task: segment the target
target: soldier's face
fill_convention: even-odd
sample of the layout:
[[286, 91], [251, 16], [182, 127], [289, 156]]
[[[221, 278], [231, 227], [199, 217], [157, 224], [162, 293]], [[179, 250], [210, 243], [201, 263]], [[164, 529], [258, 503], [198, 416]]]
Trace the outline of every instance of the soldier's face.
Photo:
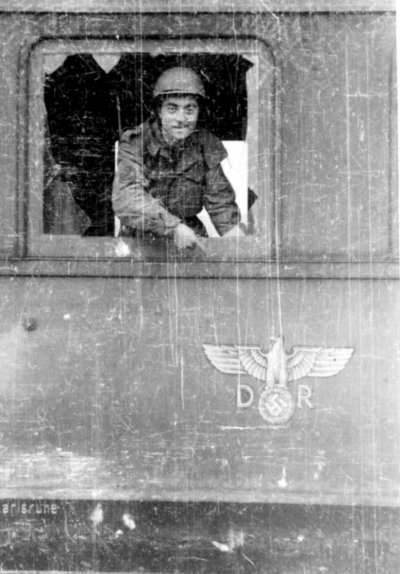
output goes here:
[[199, 106], [195, 97], [189, 96], [179, 96], [173, 97], [171, 96], [163, 100], [159, 113], [161, 122], [163, 138], [168, 142], [185, 139], [196, 129], [199, 113]]

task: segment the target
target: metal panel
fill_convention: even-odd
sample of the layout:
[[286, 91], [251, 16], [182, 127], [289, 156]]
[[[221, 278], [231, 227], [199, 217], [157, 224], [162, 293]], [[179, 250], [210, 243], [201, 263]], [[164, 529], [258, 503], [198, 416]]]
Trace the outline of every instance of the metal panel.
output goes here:
[[[23, 17], [2, 14], [0, 27], [4, 81], [0, 85], [3, 189], [2, 235], [4, 258], [0, 271], [0, 425], [2, 458], [0, 468], [0, 554], [3, 571], [61, 571], [266, 572], [296, 573], [347, 572], [399, 572], [399, 508], [399, 484], [399, 287], [394, 232], [397, 222], [386, 215], [395, 212], [394, 175], [385, 171], [395, 149], [395, 134], [390, 131], [394, 111], [392, 50], [394, 43], [393, 15], [372, 14], [377, 10], [394, 10], [393, 2], [271, 3], [266, 8], [295, 11], [366, 10], [370, 15], [323, 15], [313, 23], [313, 15], [264, 14], [265, 3], [252, 2], [250, 6], [226, 1], [203, 3], [201, 18], [194, 3], [146, 3], [147, 14], [134, 14], [135, 2], [41, 3], [7, 2], [3, 9], [32, 11]], [[290, 193], [293, 203], [284, 205], [283, 236], [292, 257], [297, 246], [308, 261], [231, 260], [227, 257], [213, 262], [176, 259], [147, 261], [115, 258], [118, 240], [80, 240], [85, 257], [77, 261], [77, 246], [67, 238], [61, 259], [16, 259], [16, 242], [24, 237], [27, 182], [24, 142], [28, 96], [25, 76], [30, 46], [44, 36], [133, 37], [137, 29], [151, 36], [180, 32], [225, 34], [235, 39], [237, 31], [269, 41], [284, 72], [280, 90], [283, 129], [275, 152], [284, 154], [278, 189]], [[282, 424], [272, 424], [263, 417], [259, 401], [265, 385], [250, 375], [221, 374], [207, 359], [202, 345], [254, 345], [267, 349], [270, 335], [286, 334], [286, 351], [293, 345], [354, 348], [354, 355], [342, 371], [332, 377], [304, 378], [287, 384], [293, 400], [293, 417]], [[295, 217], [306, 204], [296, 188], [307, 185], [306, 165], [300, 176], [295, 163], [308, 152], [302, 141], [319, 156], [331, 141], [338, 150], [346, 139], [352, 142], [342, 163], [351, 168], [353, 212], [346, 213], [342, 221], [363, 223], [349, 228], [349, 248], [359, 247], [366, 256], [370, 238], [376, 262], [309, 261], [314, 240], [325, 232], [310, 234], [306, 225], [315, 223], [309, 212]], [[331, 77], [342, 90], [328, 102], [324, 116], [316, 105]], [[326, 174], [314, 159], [310, 164], [317, 183], [325, 192], [334, 169], [330, 163]], [[353, 213], [367, 198], [368, 217]], [[150, 10], [172, 10], [155, 19]], [[284, 123], [302, 122], [299, 132]], [[32, 15], [50, 9], [59, 14]], [[221, 8], [231, 13], [215, 18]], [[376, 158], [373, 140], [381, 145]], [[338, 214], [331, 202], [326, 209]], [[333, 242], [340, 236], [329, 230]], [[331, 131], [320, 133], [327, 122]]]
[[[2, 437], [3, 444], [1, 497], [106, 498], [287, 502], [399, 504], [399, 409], [393, 406], [399, 404], [397, 344], [400, 338], [399, 327], [390, 320], [398, 313], [399, 289], [398, 282], [368, 281], [281, 281], [279, 288], [275, 282], [259, 281], [134, 280], [124, 279], [55, 279], [25, 280], [11, 278], [2, 282]], [[251, 377], [220, 374], [208, 361], [202, 344], [257, 345], [267, 350], [269, 337], [280, 332], [287, 334], [287, 351], [293, 345], [355, 348], [355, 353], [344, 370], [332, 378], [304, 379], [288, 385], [296, 406], [293, 419], [277, 427], [263, 419], [258, 400], [266, 384]], [[240, 394], [240, 385], [251, 385], [254, 400]], [[19, 324], [21, 314], [26, 318], [25, 329]]]
[[17, 564], [19, 572], [46, 571], [62, 574], [74, 571], [108, 572], [173, 573], [201, 574], [235, 572], [298, 574], [300, 568], [308, 574], [320, 574], [324, 572], [396, 574], [400, 568], [398, 548], [399, 532], [398, 511], [393, 509], [305, 507], [282, 505], [199, 504], [110, 502], [55, 501], [52, 509], [43, 501], [35, 501], [32, 509], [28, 501], [4, 501], [0, 507], [3, 523], [0, 532], [0, 552], [4, 572], [14, 572]]
[[282, 256], [289, 258], [382, 260], [398, 257], [397, 181], [392, 177], [395, 158], [393, 144], [396, 135], [397, 117], [395, 101], [396, 88], [395, 65], [395, 31], [385, 16], [368, 17], [361, 15], [352, 17], [315, 17], [301, 19], [294, 23], [291, 33], [293, 40], [297, 29], [295, 48], [291, 42], [282, 48], [282, 148], [283, 152], [281, 197]]
[[239, 0], [203, 0], [200, 6], [189, 0], [146, 0], [145, 6], [142, 0], [84, 0], [64, 0], [56, 5], [50, 0], [36, 0], [33, 4], [22, 0], [0, 0], [0, 11], [35, 12], [86, 12], [105, 13], [156, 12], [173, 13], [192, 12], [196, 13], [203, 12], [321, 12], [330, 11], [334, 12], [353, 11], [371, 12], [378, 11], [394, 11], [396, 7], [395, 0], [349, 0], [269, 0], [265, 2], [261, 0], [253, 0], [246, 2]]
[[[338, 262], [396, 262], [398, 254], [396, 177], [395, 160], [396, 122], [394, 58], [394, 20], [392, 15], [348, 15], [292, 16], [281, 19], [266, 15], [263, 19], [239, 14], [235, 16], [235, 33], [251, 34], [269, 43], [274, 58], [278, 106], [265, 108], [274, 112], [274, 124], [268, 114], [265, 136], [273, 130], [274, 143], [264, 152], [271, 161], [267, 166], [269, 178], [273, 179], [279, 202], [277, 213], [279, 218], [274, 222], [272, 190], [267, 192], [267, 217], [271, 229], [276, 228], [276, 245], [288, 263], [285, 273], [291, 268], [290, 261]], [[114, 16], [89, 20], [71, 16], [62, 17], [63, 33], [68, 35], [86, 34], [88, 49], [94, 40], [106, 33], [126, 35], [139, 24], [144, 37], [179, 31], [182, 22], [171, 14], [166, 25], [163, 18], [144, 16], [139, 20], [133, 15], [121, 22]], [[186, 33], [196, 36], [201, 27], [217, 38], [222, 34], [232, 34], [230, 19], [222, 16], [215, 29], [215, 20], [205, 15], [194, 18], [184, 17]], [[82, 243], [62, 239], [61, 244], [68, 246], [67, 257], [91, 256], [91, 248]], [[256, 252], [246, 239], [238, 252], [244, 260], [266, 261], [270, 255]], [[41, 34], [57, 36], [55, 21], [44, 18]], [[104, 246], [96, 253], [96, 257], [113, 255], [115, 247]], [[46, 255], [51, 255], [58, 238], [45, 242]], [[219, 260], [223, 257], [222, 250], [209, 246]], [[360, 276], [359, 268], [348, 266], [348, 272]], [[139, 259], [143, 256], [138, 252], [134, 257]], [[41, 193], [39, 187], [32, 197]], [[41, 181], [37, 173], [33, 180]], [[371, 269], [372, 275], [381, 274]], [[34, 119], [39, 121], [35, 110]], [[31, 134], [40, 135], [40, 130]], [[284, 34], [278, 23], [284, 27]]]

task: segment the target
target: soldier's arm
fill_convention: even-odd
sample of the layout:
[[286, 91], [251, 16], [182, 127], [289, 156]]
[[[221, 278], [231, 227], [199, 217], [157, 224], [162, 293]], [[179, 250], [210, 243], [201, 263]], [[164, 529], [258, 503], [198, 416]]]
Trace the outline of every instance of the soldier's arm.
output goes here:
[[128, 134], [123, 134], [119, 147], [118, 160], [118, 169], [114, 179], [112, 198], [114, 212], [120, 219], [122, 224], [141, 231], [150, 232], [162, 236], [173, 235], [175, 229], [181, 222], [179, 218], [171, 214], [160, 201], [150, 195], [147, 190], [148, 186], [144, 173], [140, 138], [133, 138]]
[[236, 203], [234, 190], [226, 177], [220, 164], [216, 164], [206, 172], [206, 182], [205, 207], [215, 227], [220, 235], [225, 236], [243, 234], [238, 227], [240, 220], [240, 216], [239, 209]]

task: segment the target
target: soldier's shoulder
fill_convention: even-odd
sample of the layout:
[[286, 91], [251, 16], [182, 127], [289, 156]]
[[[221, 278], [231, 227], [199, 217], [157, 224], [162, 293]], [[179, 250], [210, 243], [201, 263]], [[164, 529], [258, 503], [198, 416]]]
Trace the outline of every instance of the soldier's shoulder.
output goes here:
[[201, 141], [213, 144], [217, 146], [221, 144], [221, 140], [211, 132], [206, 129], [202, 128], [201, 127], [198, 131], [198, 136]]
[[212, 167], [221, 162], [227, 156], [227, 152], [221, 140], [216, 136], [207, 130], [202, 129], [199, 133], [200, 141], [201, 139], [204, 154], [208, 167]]

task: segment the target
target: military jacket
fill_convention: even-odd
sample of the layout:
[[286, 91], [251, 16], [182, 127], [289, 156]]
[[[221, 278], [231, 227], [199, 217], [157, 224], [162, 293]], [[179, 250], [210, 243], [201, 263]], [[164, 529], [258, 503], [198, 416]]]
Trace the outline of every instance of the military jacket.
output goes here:
[[169, 235], [179, 223], [183, 222], [200, 234], [202, 225], [196, 216], [204, 206], [217, 230], [221, 236], [238, 223], [240, 218], [233, 189], [224, 174], [220, 163], [228, 155], [221, 141], [206, 130], [198, 129], [185, 139], [169, 147], [163, 139], [158, 121], [146, 122], [137, 128], [123, 132], [119, 146], [118, 167], [113, 186], [113, 208], [122, 223], [136, 230], [152, 232], [157, 235]]

